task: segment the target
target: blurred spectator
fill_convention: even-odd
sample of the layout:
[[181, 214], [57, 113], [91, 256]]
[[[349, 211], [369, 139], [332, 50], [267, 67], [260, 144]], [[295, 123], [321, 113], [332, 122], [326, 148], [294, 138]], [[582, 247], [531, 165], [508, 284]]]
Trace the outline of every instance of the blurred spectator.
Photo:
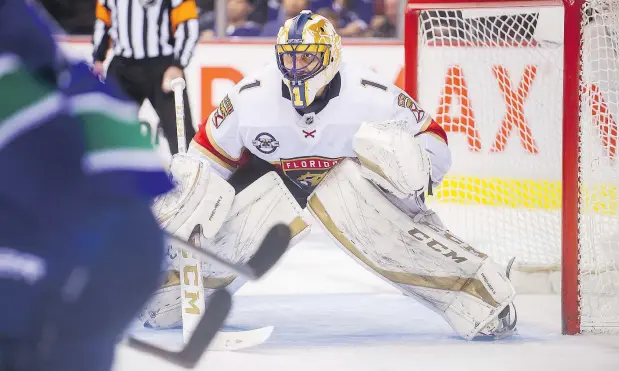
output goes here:
[[362, 19], [355, 12], [350, 9], [350, 0], [334, 0], [331, 5], [331, 8], [338, 14], [340, 27], [339, 30], [339, 34], [346, 37], [363, 36], [363, 33], [368, 29], [368, 24]]
[[349, 0], [349, 9], [353, 11], [367, 24], [369, 24], [371, 20], [376, 13], [376, 5], [381, 0]]
[[254, 6], [252, 0], [227, 0], [226, 6], [227, 25], [226, 32], [227, 36], [258, 36], [261, 31], [260, 25], [255, 22], [249, 20], [249, 16], [254, 10]]
[[[253, 4], [251, 0], [227, 0], [226, 5], [226, 15], [227, 19], [226, 36], [235, 37], [240, 37], [259, 36], [261, 31], [260, 25], [255, 22], [249, 20], [249, 15], [253, 12], [254, 8]], [[212, 28], [202, 32], [202, 39], [207, 39], [215, 36], [215, 32]]]
[[214, 0], [196, 0], [196, 4], [198, 8], [198, 16], [199, 30], [201, 33], [206, 30], [214, 28], [216, 16], [214, 10]]
[[274, 20], [276, 20], [279, 16], [281, 9], [281, 1], [279, 0], [267, 0], [267, 19], [265, 23]]
[[399, 6], [399, 0], [383, 0], [383, 14], [375, 15], [371, 21], [370, 28], [365, 34], [366, 36], [375, 37], [391, 38], [397, 36], [397, 25], [399, 13], [398, 14]]
[[95, 20], [95, 1], [83, 1], [61, 0], [42, 0], [40, 3], [50, 15], [67, 34], [74, 34], [89, 35], [92, 31]]
[[318, 9], [325, 8], [331, 8], [335, 10], [341, 6], [345, 8], [348, 12], [352, 12], [356, 17], [361, 19], [367, 24], [369, 24], [377, 8], [381, 6], [383, 0], [347, 0], [339, 5], [335, 5], [335, 0], [311, 0], [310, 9], [316, 13]]
[[215, 5], [215, 0], [196, 0], [196, 4], [199, 9], [199, 11], [208, 12], [214, 11]]
[[206, 31], [209, 31], [215, 28], [215, 23], [216, 15], [214, 11], [206, 11], [199, 8], [198, 16], [199, 30], [202, 36], [204, 36]]
[[302, 10], [309, 9], [309, 0], [282, 0], [281, 4], [281, 8], [279, 13], [278, 18], [265, 24], [262, 31], [261, 36], [270, 37], [274, 37], [278, 35], [279, 30], [286, 20], [294, 17], [298, 15]]
[[[249, 16], [248, 20], [256, 23], [262, 26], [268, 21], [275, 18], [279, 7], [279, 3], [275, 0], [253, 0], [254, 10]], [[269, 18], [269, 16], [273, 10], [275, 12], [272, 18]], [[275, 6], [275, 9], [271, 10], [271, 6]]]
[[340, 21], [338, 13], [333, 10], [333, 9], [324, 7], [326, 8], [321, 8], [316, 11], [316, 14], [320, 15], [326, 18], [334, 27], [338, 32], [339, 34], [339, 28]]

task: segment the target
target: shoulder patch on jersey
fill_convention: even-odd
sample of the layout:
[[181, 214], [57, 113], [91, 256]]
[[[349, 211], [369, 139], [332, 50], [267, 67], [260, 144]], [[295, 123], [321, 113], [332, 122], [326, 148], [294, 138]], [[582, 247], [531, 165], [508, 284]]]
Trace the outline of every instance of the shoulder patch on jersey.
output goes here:
[[398, 97], [398, 105], [411, 111], [415, 117], [418, 123], [420, 123], [425, 113], [416, 103], [414, 100], [404, 93], [400, 93]]
[[225, 119], [227, 117], [235, 110], [228, 95], [226, 95], [212, 115], [212, 123], [215, 128], [219, 128]]
[[280, 160], [281, 168], [285, 175], [301, 188], [308, 191], [312, 191], [322, 180], [331, 169], [343, 159], [343, 157], [337, 158], [332, 158], [317, 156], [308, 156], [303, 157], [284, 159]]
[[387, 91], [387, 87], [385, 85], [379, 84], [375, 82], [364, 79], [361, 79], [361, 85], [365, 87], [369, 86], [380, 89], [384, 91]]
[[255, 81], [244, 85], [239, 88], [239, 94], [243, 91], [249, 89], [262, 86], [261, 85], [261, 81], [259, 80], [255, 80]]

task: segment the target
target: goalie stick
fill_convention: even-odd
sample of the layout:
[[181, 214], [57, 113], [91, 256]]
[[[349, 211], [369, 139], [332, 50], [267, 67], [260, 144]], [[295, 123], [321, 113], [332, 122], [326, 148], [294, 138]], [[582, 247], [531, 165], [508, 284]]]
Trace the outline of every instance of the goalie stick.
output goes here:
[[215, 264], [222, 268], [227, 270], [235, 274], [246, 278], [250, 280], [257, 280], [269, 270], [274, 262], [272, 262], [272, 256], [269, 252], [262, 250], [262, 247], [267, 240], [271, 240], [276, 244], [280, 241], [279, 236], [277, 239], [273, 237], [274, 232], [282, 235], [286, 229], [290, 235], [288, 227], [282, 223], [273, 227], [269, 232], [252, 258], [245, 264], [236, 264], [226, 261], [215, 254], [206, 250], [194, 246], [184, 241], [173, 234], [164, 231], [165, 236], [174, 242], [174, 246], [177, 246], [186, 251], [198, 257]]
[[[187, 344], [201, 317], [204, 315], [206, 302], [203, 298], [204, 292], [201, 264], [199, 260], [191, 253], [184, 251], [180, 251], [179, 258], [179, 267], [181, 278], [181, 304], [182, 326], [183, 339]], [[178, 152], [181, 154], [187, 153], [184, 116], [184, 105], [183, 92], [186, 86], [184, 78], [177, 78], [170, 81], [169, 85], [174, 94], [176, 126], [177, 132]], [[200, 243], [201, 225], [196, 225], [189, 238], [190, 242], [200, 247]]]
[[262, 344], [268, 340], [274, 329], [273, 325], [249, 330], [237, 331], [219, 331], [209, 347], [210, 350], [217, 351], [234, 351], [253, 347]]
[[[248, 331], [230, 332], [219, 332], [231, 308], [231, 296], [224, 288], [215, 292], [211, 297], [204, 313], [195, 330], [183, 348], [179, 351], [167, 350], [133, 337], [129, 338], [127, 344], [131, 347], [140, 351], [148, 353], [186, 368], [193, 368], [199, 360], [205, 350], [212, 344], [215, 350], [237, 350], [261, 344], [269, 337], [273, 329], [271, 326]], [[237, 264], [228, 262], [207, 251], [196, 247], [168, 233], [168, 237], [174, 239], [181, 249], [196, 256], [213, 262], [230, 271], [249, 279], [258, 279], [266, 273], [281, 257], [287, 249], [291, 238], [290, 228], [282, 223], [271, 228], [253, 256], [246, 264]]]

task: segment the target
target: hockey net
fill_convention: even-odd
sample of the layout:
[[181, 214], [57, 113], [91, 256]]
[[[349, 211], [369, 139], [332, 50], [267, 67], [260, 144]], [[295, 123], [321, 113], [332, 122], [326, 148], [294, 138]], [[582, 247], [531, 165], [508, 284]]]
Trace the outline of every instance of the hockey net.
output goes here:
[[429, 201], [448, 227], [471, 244], [505, 266], [511, 257], [516, 257], [514, 274], [518, 292], [563, 292], [564, 333], [587, 331], [619, 332], [619, 244], [617, 130], [619, 115], [619, 0], [495, 2], [491, 1], [453, 1], [449, 3], [422, 1], [409, 2], [406, 13], [405, 51], [406, 67], [406, 88], [448, 133], [454, 160], [451, 172]]

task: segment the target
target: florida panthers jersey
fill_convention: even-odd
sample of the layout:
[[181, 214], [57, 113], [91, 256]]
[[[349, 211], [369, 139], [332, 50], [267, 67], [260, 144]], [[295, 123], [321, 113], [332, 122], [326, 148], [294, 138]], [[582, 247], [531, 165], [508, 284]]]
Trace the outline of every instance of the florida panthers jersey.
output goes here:
[[275, 64], [266, 66], [257, 73], [244, 79], [234, 87], [200, 127], [192, 143], [190, 151], [207, 157], [220, 175], [227, 179], [238, 168], [244, 165], [249, 152], [281, 169], [283, 173], [301, 188], [309, 192], [315, 188], [333, 166], [346, 157], [356, 157], [352, 145], [354, 135], [363, 122], [405, 119], [411, 126], [412, 132], [420, 135], [424, 140], [432, 161], [432, 181], [436, 186], [448, 170], [451, 160], [445, 132], [421, 107], [403, 91], [392, 84], [385, 82], [371, 70], [349, 64], [342, 63], [340, 71], [328, 86], [324, 94], [303, 111], [295, 109], [291, 103], [288, 88], [283, 84], [281, 74]]

